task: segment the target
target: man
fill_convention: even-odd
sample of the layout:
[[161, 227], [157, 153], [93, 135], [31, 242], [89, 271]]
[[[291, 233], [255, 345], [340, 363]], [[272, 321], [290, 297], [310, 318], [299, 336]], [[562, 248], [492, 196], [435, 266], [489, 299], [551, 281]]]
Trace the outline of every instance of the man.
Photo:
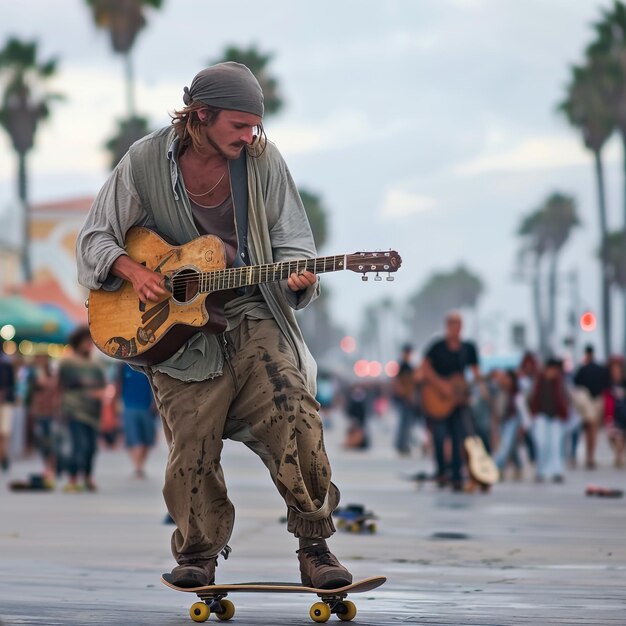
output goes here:
[[7, 472], [9, 468], [9, 446], [11, 438], [13, 415], [15, 400], [15, 388], [16, 384], [14, 366], [6, 355], [3, 349], [3, 342], [0, 340], [0, 468], [3, 472]]
[[[144, 370], [151, 381], [170, 450], [164, 489], [165, 502], [177, 528], [172, 535], [171, 550], [178, 564], [167, 578], [176, 585], [190, 587], [213, 583], [218, 554], [227, 554], [235, 517], [219, 462], [223, 437], [243, 442], [261, 457], [288, 508], [287, 527], [299, 540], [298, 556], [303, 584], [331, 588], [351, 583], [352, 577], [329, 550], [325, 540], [333, 534], [332, 512], [339, 502], [339, 491], [332, 482], [315, 395], [315, 369], [296, 322], [294, 310], [306, 306], [318, 293], [317, 277], [304, 271], [280, 283], [266, 283], [237, 294], [225, 306], [228, 329], [218, 336], [197, 332], [172, 358]], [[116, 289], [124, 278], [132, 284], [141, 302], [155, 302], [168, 296], [162, 276], [133, 261], [122, 249], [125, 234], [133, 224], [156, 228], [175, 244], [183, 244], [205, 233], [217, 234], [225, 243], [229, 265], [261, 264], [315, 256], [314, 242], [304, 208], [285, 162], [273, 144], [266, 140], [262, 129], [263, 94], [257, 81], [245, 65], [229, 62], [203, 69], [184, 91], [185, 108], [173, 114], [172, 127], [161, 129], [131, 147], [97, 197], [77, 242], [79, 281], [89, 289]], [[242, 202], [249, 204], [246, 213], [240, 212]], [[248, 174], [238, 175], [242, 164]]]
[[574, 395], [576, 407], [581, 414], [585, 434], [586, 462], [587, 469], [595, 469], [596, 465], [595, 456], [597, 441], [597, 436], [603, 412], [603, 394], [610, 386], [608, 369], [595, 362], [595, 354], [593, 345], [589, 344], [585, 348], [584, 352], [583, 363], [576, 372], [574, 378], [574, 384], [576, 388]]
[[393, 380], [393, 398], [398, 414], [398, 426], [395, 441], [396, 451], [403, 456], [411, 455], [411, 430], [416, 418], [416, 385], [414, 368], [411, 362], [413, 347], [410, 343], [402, 346], [398, 372]]
[[[72, 354], [60, 362], [58, 377], [61, 417], [68, 425], [71, 442], [71, 452], [68, 461], [68, 482], [63, 491], [69, 493], [98, 490], [93, 478], [94, 462], [97, 451], [97, 444], [104, 391], [106, 384], [103, 368], [92, 360], [91, 356], [94, 345], [87, 327], [81, 326], [74, 330], [68, 339]], [[79, 485], [79, 477], [83, 478], [83, 485]]]
[[154, 396], [149, 381], [143, 373], [123, 364], [120, 369], [118, 383], [118, 393], [122, 409], [122, 419], [125, 444], [128, 449], [133, 464], [135, 477], [139, 479], [145, 478], [145, 472], [144, 467], [151, 449], [154, 445], [156, 437]]
[[[480, 378], [476, 346], [471, 342], [462, 340], [462, 317], [456, 310], [446, 316], [444, 337], [433, 342], [425, 352], [422, 368], [425, 383], [446, 397], [455, 397], [451, 410], [446, 414], [435, 419], [429, 410], [425, 388], [423, 392], [424, 410], [429, 420], [433, 438], [437, 469], [437, 481], [440, 486], [445, 486], [451, 477], [453, 490], [463, 491], [462, 462], [462, 447], [465, 431], [462, 412], [466, 410], [467, 393], [464, 375], [467, 368], [471, 368], [475, 380]], [[448, 476], [448, 465], [445, 452], [447, 439], [450, 441], [451, 455], [451, 476]]]

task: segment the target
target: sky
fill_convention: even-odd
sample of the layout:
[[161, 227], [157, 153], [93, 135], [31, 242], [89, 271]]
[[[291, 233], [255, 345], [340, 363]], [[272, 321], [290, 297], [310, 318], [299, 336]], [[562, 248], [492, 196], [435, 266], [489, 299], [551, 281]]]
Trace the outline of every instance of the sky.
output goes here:
[[[511, 323], [524, 322], [533, 338], [530, 285], [514, 277], [519, 240], [514, 236], [521, 219], [555, 191], [575, 195], [582, 223], [562, 256], [561, 271], [579, 273], [579, 308], [597, 309], [599, 299], [598, 230], [592, 160], [575, 132], [555, 110], [564, 93], [570, 66], [580, 61], [593, 34], [591, 25], [610, 0], [408, 0], [291, 2], [284, 0], [231, 0], [219, 3], [208, 0], [164, 0], [162, 11], [148, 13], [148, 26], [138, 37], [134, 50], [138, 110], [155, 128], [169, 123], [168, 113], [182, 105], [182, 91], [198, 71], [219, 58], [226, 45], [256, 46], [274, 55], [270, 68], [278, 79], [285, 102], [284, 112], [266, 122], [267, 134], [283, 154], [298, 185], [321, 195], [329, 216], [329, 240], [319, 254], [338, 254], [363, 250], [397, 250], [404, 261], [393, 282], [363, 282], [351, 271], [324, 276], [321, 283], [332, 291], [333, 315], [350, 332], [356, 332], [364, 307], [384, 297], [401, 304], [424, 285], [433, 272], [449, 271], [463, 263], [483, 280], [486, 288], [470, 328], [487, 350], [508, 351]], [[95, 28], [85, 0], [22, 0], [3, 3], [0, 43], [11, 35], [39, 41], [40, 58], [59, 57], [59, 73], [52, 86], [66, 96], [40, 131], [30, 161], [30, 188], [33, 201], [49, 201], [95, 194], [108, 175], [104, 143], [126, 111], [122, 59], [111, 52], [108, 34]], [[605, 149], [610, 228], [623, 227], [621, 149], [616, 137]], [[4, 230], [9, 233], [15, 204], [15, 159], [5, 134], [0, 134], [0, 214]], [[562, 332], [570, 296], [565, 287], [558, 296]], [[600, 344], [595, 333], [583, 338]]]

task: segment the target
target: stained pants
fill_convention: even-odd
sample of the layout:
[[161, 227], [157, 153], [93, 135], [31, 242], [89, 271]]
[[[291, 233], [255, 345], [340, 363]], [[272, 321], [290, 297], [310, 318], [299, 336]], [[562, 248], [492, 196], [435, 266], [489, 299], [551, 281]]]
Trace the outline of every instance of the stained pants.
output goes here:
[[183, 382], [157, 371], [150, 375], [169, 450], [163, 493], [168, 510], [177, 527], [172, 536], [172, 553], [179, 564], [200, 561], [216, 555], [226, 546], [233, 530], [234, 508], [229, 498], [220, 462], [223, 438], [242, 442], [260, 457], [287, 506], [288, 530], [299, 538], [328, 538], [335, 530], [331, 515], [339, 501], [339, 491], [331, 482], [331, 470], [325, 449], [318, 403], [308, 390], [292, 349], [274, 320], [244, 320], [238, 327], [225, 334], [228, 355], [222, 376], [199, 382]]

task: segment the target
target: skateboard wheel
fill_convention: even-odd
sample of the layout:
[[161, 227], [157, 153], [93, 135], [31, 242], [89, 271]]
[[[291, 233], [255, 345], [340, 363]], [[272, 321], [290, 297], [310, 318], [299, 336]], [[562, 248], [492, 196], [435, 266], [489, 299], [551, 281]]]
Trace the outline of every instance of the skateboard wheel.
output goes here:
[[350, 531], [353, 533], [359, 533], [361, 529], [361, 527], [359, 523], [355, 522], [350, 525]]
[[377, 531], [377, 525], [374, 523], [373, 523], [368, 526], [368, 529], [371, 534], [375, 534]]
[[230, 600], [226, 599], [222, 599], [219, 603], [222, 610], [221, 612], [216, 612], [214, 611], [218, 619], [224, 621], [230, 620], [235, 614], [235, 606]]
[[341, 602], [339, 608], [338, 606], [337, 614], [340, 620], [345, 621], [351, 621], [356, 616], [357, 612], [356, 606], [352, 601], [347, 600]]
[[329, 619], [331, 615], [331, 611], [329, 606], [323, 602], [318, 602], [313, 604], [310, 610], [310, 616], [313, 621], [319, 623], [325, 623]]
[[190, 608], [189, 613], [192, 620], [196, 622], [205, 622], [209, 617], [211, 613], [209, 606], [203, 602], [195, 602]]
[[346, 521], [343, 519], [339, 519], [337, 522], [337, 528], [340, 529], [345, 529], [346, 525]]

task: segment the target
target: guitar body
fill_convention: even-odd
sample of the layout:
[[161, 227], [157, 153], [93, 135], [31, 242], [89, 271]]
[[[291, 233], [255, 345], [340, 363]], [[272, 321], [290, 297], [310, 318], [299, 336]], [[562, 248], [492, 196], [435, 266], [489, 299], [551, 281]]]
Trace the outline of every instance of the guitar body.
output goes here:
[[467, 399], [468, 388], [463, 374], [454, 374], [444, 381], [443, 387], [432, 382], [427, 382], [423, 384], [421, 392], [422, 407], [427, 416], [433, 419], [443, 419], [449, 416], [456, 407], [466, 403]]
[[[187, 339], [202, 328], [209, 333], [220, 333], [227, 327], [223, 312], [224, 292], [199, 293], [197, 274], [226, 268], [226, 255], [223, 242], [216, 236], [206, 235], [180, 246], [172, 246], [151, 230], [136, 226], [128, 232], [125, 244], [126, 253], [134, 260], [165, 276], [166, 284], [173, 293], [158, 302], [142, 303], [129, 282], [125, 281], [120, 289], [115, 291], [95, 290], [90, 293], [88, 304], [90, 331], [95, 344], [104, 354], [138, 365], [151, 365], [165, 360], [174, 354]], [[170, 280], [175, 271], [177, 275], [176, 283], [172, 284]]]
[[493, 460], [486, 450], [482, 441], [479, 436], [475, 435], [466, 437], [464, 441], [464, 447], [467, 454], [467, 465], [470, 476], [478, 483], [485, 486], [490, 486], [499, 481], [499, 472]]
[[224, 243], [217, 236], [205, 235], [182, 245], [171, 245], [153, 231], [142, 227], [133, 227], [127, 233], [124, 250], [133, 260], [164, 276], [166, 287], [171, 293], [157, 302], [142, 303], [129, 282], [125, 281], [117, 291], [94, 290], [90, 292], [88, 303], [90, 332], [95, 345], [106, 355], [138, 365], [152, 365], [164, 361], [177, 352], [191, 336], [200, 330], [208, 334], [216, 334], [225, 331], [227, 324], [224, 313], [225, 302], [236, 296], [236, 290], [251, 286], [287, 280], [291, 275], [309, 271], [316, 274], [348, 269], [361, 274], [367, 280], [366, 273], [376, 272], [376, 279], [380, 280], [379, 272], [388, 272], [388, 280], [394, 280], [391, 276], [401, 265], [401, 259], [396, 251], [376, 251], [301, 259], [287, 259], [273, 263], [228, 268]]

